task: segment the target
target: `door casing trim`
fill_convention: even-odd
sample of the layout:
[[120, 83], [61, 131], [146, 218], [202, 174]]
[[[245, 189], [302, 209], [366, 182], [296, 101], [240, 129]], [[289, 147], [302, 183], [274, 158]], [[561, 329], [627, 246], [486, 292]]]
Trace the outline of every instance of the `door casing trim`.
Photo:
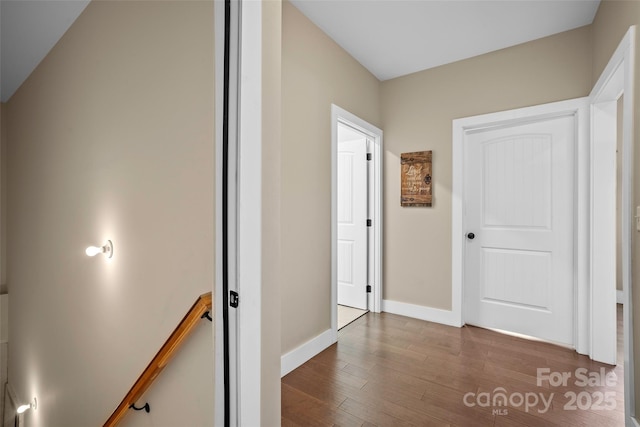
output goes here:
[[[616, 114], [622, 114], [622, 164], [617, 166], [622, 167], [621, 198], [621, 211], [618, 218], [621, 223], [621, 250], [623, 298], [624, 384], [625, 420], [627, 425], [638, 425], [635, 415], [635, 402], [633, 334], [632, 261], [632, 236], [634, 232], [633, 179], [633, 162], [635, 93], [634, 82], [635, 76], [636, 26], [631, 26], [620, 42], [590, 94], [591, 104], [591, 113], [592, 145], [599, 143], [597, 139], [603, 128], [615, 126], [606, 115], [617, 108], [617, 101], [622, 93], [624, 96], [622, 111]], [[607, 313], [597, 313], [599, 304], [592, 304], [592, 309], [596, 311], [596, 316], [592, 318], [595, 326], [592, 330], [592, 340], [594, 344], [607, 338], [611, 332], [599, 325]], [[591, 200], [591, 209], [600, 209], [601, 201], [595, 198]], [[600, 248], [592, 247], [592, 258], [602, 256], [596, 252]], [[592, 302], [599, 301], [602, 295], [592, 294]]]

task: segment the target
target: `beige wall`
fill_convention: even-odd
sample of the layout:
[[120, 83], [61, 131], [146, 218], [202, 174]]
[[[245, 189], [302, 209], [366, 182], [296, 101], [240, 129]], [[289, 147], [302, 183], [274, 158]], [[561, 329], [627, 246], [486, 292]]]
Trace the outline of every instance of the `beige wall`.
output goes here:
[[[596, 82], [616, 48], [630, 26], [640, 24], [640, 1], [602, 0], [592, 26], [593, 38], [593, 68], [592, 83]], [[640, 408], [640, 268], [640, 234], [633, 231], [633, 252], [632, 271], [633, 283], [632, 290], [634, 311], [633, 315], [635, 366], [635, 378], [636, 414]], [[637, 62], [640, 57], [640, 32], [636, 28], [636, 67], [634, 100], [635, 104], [635, 120], [634, 151], [635, 159], [633, 163], [636, 167], [634, 171], [634, 216], [635, 214], [635, 206], [640, 206], [640, 171], [638, 167], [640, 163], [640, 152], [638, 148], [640, 139], [640, 85], [640, 67]]]
[[[381, 96], [385, 152], [385, 198], [384, 299], [448, 310], [451, 310], [451, 238], [452, 120], [459, 118], [589, 95], [591, 80], [590, 32], [588, 26], [578, 29], [462, 61], [383, 82]], [[423, 150], [433, 150], [434, 203], [432, 208], [401, 208], [399, 201], [400, 153]]]
[[[28, 426], [102, 425], [199, 294], [212, 290], [214, 272], [213, 1], [127, 2], [93, 1], [6, 106], [8, 129], [8, 286], [11, 293], [9, 379], [22, 399], [38, 398], [38, 410], [27, 414]], [[211, 324], [204, 321], [146, 397], [152, 408], [151, 414], [130, 413], [123, 425], [213, 425], [213, 355]], [[112, 238], [115, 248], [113, 260], [83, 255], [85, 246], [102, 243]]]
[[286, 353], [331, 328], [331, 243], [330, 239], [331, 215], [331, 133], [331, 103], [336, 104], [376, 126], [380, 126], [380, 114], [379, 81], [288, 2], [284, 2], [282, 17], [282, 142], [281, 175], [282, 273], [281, 301], [282, 337], [282, 354]]

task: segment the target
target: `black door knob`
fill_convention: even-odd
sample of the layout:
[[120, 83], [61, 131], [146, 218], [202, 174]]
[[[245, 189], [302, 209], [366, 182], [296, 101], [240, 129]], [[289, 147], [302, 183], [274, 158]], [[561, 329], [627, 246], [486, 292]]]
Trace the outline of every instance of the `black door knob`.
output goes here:
[[473, 233], [468, 233], [467, 235], [468, 239], [473, 240], [475, 238], [475, 234]]

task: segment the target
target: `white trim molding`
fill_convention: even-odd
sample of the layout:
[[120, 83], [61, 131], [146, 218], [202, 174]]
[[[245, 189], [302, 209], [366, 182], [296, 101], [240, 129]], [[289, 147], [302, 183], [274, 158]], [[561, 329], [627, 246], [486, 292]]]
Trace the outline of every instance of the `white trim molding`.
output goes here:
[[[238, 309], [229, 309], [228, 325], [229, 353], [229, 422], [230, 426], [245, 425], [261, 425], [262, 367], [262, 269], [262, 196], [261, 192], [262, 148], [262, 2], [243, 1], [230, 2], [229, 42], [228, 153], [228, 202], [227, 211], [228, 255], [228, 289], [240, 292], [242, 304]], [[216, 0], [216, 154], [217, 170], [216, 177], [216, 218], [217, 237], [216, 250], [222, 252], [221, 240], [222, 232], [222, 123], [224, 83], [223, 78], [225, 19], [225, 3]], [[216, 260], [216, 365], [216, 378], [223, 378], [222, 343], [223, 334], [221, 317], [223, 297], [220, 256]], [[225, 414], [222, 381], [216, 381], [216, 425], [223, 425]]]
[[[225, 21], [225, 1], [217, 0], [214, 2], [215, 36], [215, 120], [216, 202], [215, 210], [216, 220], [216, 254], [222, 254], [223, 216], [223, 132], [225, 97], [225, 30], [227, 25]], [[215, 425], [224, 425], [227, 403], [229, 408], [230, 425], [234, 426], [238, 424], [237, 373], [237, 339], [236, 318], [230, 311], [229, 322], [229, 372], [230, 376], [229, 387], [229, 401], [225, 402], [225, 381], [215, 381]], [[229, 95], [229, 139], [235, 142], [238, 116], [238, 75], [240, 2], [232, 2], [231, 6], [229, 27], [230, 41], [229, 80], [228, 85]], [[222, 256], [215, 256], [214, 311], [214, 378], [223, 378], [225, 373], [225, 350], [224, 342], [225, 328], [223, 318], [223, 269]], [[235, 182], [231, 182], [229, 200], [233, 200], [227, 212], [231, 226], [226, 229], [235, 232]], [[235, 158], [235, 151], [228, 158]], [[235, 162], [231, 162], [230, 166], [235, 168]], [[235, 233], [230, 241], [235, 242]], [[232, 256], [236, 250], [231, 250]], [[233, 284], [235, 291], [235, 280]]]
[[240, 15], [239, 123], [237, 161], [237, 223], [236, 240], [237, 246], [236, 271], [237, 289], [241, 297], [241, 306], [237, 309], [238, 381], [238, 425], [261, 425], [262, 391], [262, 194], [262, 15], [262, 3], [255, 1], [242, 1]]
[[452, 311], [429, 307], [389, 300], [382, 300], [382, 311], [388, 313], [400, 315], [413, 318], [447, 325], [457, 327], [461, 327], [462, 325], [457, 314]]
[[[607, 128], [615, 132], [616, 126], [606, 114], [622, 115], [622, 164], [617, 166], [622, 167], [621, 200], [621, 211], [619, 219], [621, 226], [622, 297], [623, 313], [625, 421], [627, 425], [638, 425], [634, 415], [636, 411], [635, 403], [632, 301], [632, 236], [635, 232], [633, 198], [633, 163], [635, 94], [634, 81], [635, 76], [636, 26], [631, 26], [619, 44], [590, 94], [592, 113], [592, 132], [595, 138], [591, 144], [607, 144], [606, 138], [597, 139], [602, 131]], [[598, 321], [592, 331], [592, 344], [606, 340], [611, 342], [606, 327], [601, 327], [602, 319], [608, 319], [615, 315], [603, 310], [599, 292], [592, 296], [592, 309], [596, 314], [593, 319]], [[598, 200], [591, 199], [592, 210], [597, 214], [600, 209], [601, 196]], [[616, 111], [620, 95], [624, 95], [622, 111]], [[615, 172], [610, 169], [605, 172], [610, 175]], [[597, 253], [592, 253], [593, 257], [601, 255]], [[610, 352], [605, 357], [612, 358]], [[595, 252], [600, 248], [591, 248]], [[592, 283], [593, 288], [597, 283]]]
[[303, 364], [330, 346], [335, 342], [332, 338], [333, 334], [331, 329], [327, 329], [327, 330], [293, 350], [281, 356], [281, 377], [283, 377]]

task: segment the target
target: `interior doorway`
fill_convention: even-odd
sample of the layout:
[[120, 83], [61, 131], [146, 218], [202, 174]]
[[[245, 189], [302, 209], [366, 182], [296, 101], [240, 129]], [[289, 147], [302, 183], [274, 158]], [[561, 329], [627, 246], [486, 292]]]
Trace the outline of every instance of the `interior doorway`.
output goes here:
[[382, 272], [381, 258], [382, 228], [382, 131], [376, 127], [336, 105], [332, 105], [332, 289], [332, 335], [333, 342], [337, 341], [337, 330], [369, 311], [379, 312], [381, 308]]

